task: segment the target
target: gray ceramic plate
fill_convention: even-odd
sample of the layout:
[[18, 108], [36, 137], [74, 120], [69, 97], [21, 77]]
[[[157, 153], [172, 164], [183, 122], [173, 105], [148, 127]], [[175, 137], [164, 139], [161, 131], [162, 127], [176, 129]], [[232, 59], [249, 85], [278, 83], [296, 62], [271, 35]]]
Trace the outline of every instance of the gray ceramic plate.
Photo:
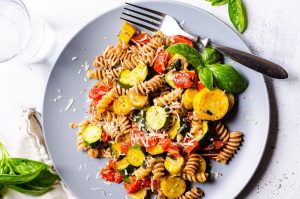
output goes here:
[[[113, 184], [108, 186], [100, 179], [96, 179], [100, 167], [104, 166], [107, 160], [91, 159], [83, 152], [78, 152], [76, 148], [76, 132], [68, 127], [70, 121], [82, 121], [87, 114], [88, 106], [86, 99], [86, 90], [91, 87], [94, 82], [84, 81], [85, 74], [83, 66], [86, 60], [90, 64], [95, 56], [103, 51], [108, 44], [116, 44], [117, 36], [123, 22], [119, 19], [122, 8], [121, 6], [100, 16], [83, 28], [69, 43], [62, 52], [55, 65], [49, 78], [44, 100], [43, 117], [44, 134], [49, 152], [54, 162], [57, 171], [67, 186], [80, 198], [124, 198], [126, 194], [122, 185]], [[259, 163], [264, 151], [268, 135], [269, 123], [269, 101], [265, 83], [262, 75], [233, 62], [236, 69], [246, 76], [249, 81], [249, 88], [239, 96], [238, 106], [228, 119], [228, 125], [231, 130], [240, 130], [245, 134], [242, 148], [229, 164], [225, 166], [212, 162], [213, 172], [219, 172], [223, 175], [213, 179], [212, 182], [198, 185], [205, 191], [206, 198], [235, 198], [251, 178]], [[184, 26], [193, 33], [209, 37], [215, 41], [228, 46], [247, 51], [250, 51], [245, 44], [237, 34], [220, 20], [200, 9], [188, 5], [170, 1], [142, 1], [141, 5], [167, 13], [181, 21], [185, 21]], [[74, 103], [68, 110], [64, 111], [70, 98], [75, 98]], [[76, 56], [78, 60], [71, 60]]]

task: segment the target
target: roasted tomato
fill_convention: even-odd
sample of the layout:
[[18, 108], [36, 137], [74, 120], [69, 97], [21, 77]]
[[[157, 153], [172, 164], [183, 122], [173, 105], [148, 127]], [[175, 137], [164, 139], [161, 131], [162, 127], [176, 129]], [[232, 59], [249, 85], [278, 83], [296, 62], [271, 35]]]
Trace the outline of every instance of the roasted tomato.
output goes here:
[[176, 73], [173, 77], [173, 81], [174, 85], [178, 88], [189, 88], [193, 85], [193, 81], [195, 77], [195, 72], [193, 71], [183, 71]]
[[172, 139], [165, 139], [163, 143], [163, 146], [162, 147], [164, 151], [171, 155], [175, 157], [179, 157], [181, 156], [180, 153], [178, 146], [175, 145], [171, 140]]
[[172, 37], [174, 41], [175, 44], [180, 43], [186, 44], [193, 47], [194, 45], [193, 41], [185, 37], [180, 35], [177, 35]]
[[152, 38], [152, 36], [146, 33], [140, 33], [135, 35], [131, 38], [131, 42], [132, 41], [135, 43], [143, 44], [147, 44]]
[[157, 73], [162, 74], [166, 71], [166, 67], [168, 63], [170, 57], [170, 53], [169, 53], [163, 49], [163, 50], [160, 51], [157, 56], [154, 62], [154, 69]]
[[133, 180], [132, 182], [128, 183], [124, 183], [125, 190], [126, 190], [128, 194], [136, 193], [136, 192], [145, 187], [150, 187], [151, 183], [151, 181], [147, 178], [148, 179], [138, 180]]

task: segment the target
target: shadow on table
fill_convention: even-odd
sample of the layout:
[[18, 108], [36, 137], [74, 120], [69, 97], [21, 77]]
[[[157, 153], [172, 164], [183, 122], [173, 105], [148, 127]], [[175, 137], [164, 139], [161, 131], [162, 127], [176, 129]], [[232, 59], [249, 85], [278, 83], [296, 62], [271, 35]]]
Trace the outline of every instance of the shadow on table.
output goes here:
[[277, 104], [274, 92], [274, 88], [273, 83], [271, 78], [265, 77], [270, 101], [270, 127], [268, 139], [264, 154], [260, 163], [254, 175], [242, 192], [238, 195], [237, 199], [241, 199], [246, 197], [247, 196], [256, 189], [258, 183], [261, 179], [271, 163], [273, 154], [277, 139], [278, 129], [278, 111]]

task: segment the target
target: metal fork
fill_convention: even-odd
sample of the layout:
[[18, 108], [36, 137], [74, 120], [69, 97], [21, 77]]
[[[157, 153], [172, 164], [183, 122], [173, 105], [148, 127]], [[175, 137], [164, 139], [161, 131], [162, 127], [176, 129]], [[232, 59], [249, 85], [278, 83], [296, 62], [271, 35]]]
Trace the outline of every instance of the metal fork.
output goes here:
[[288, 73], [280, 66], [267, 60], [243, 51], [213, 43], [209, 38], [202, 38], [189, 33], [182, 28], [174, 18], [164, 13], [151, 9], [129, 3], [125, 3], [126, 5], [123, 10], [121, 19], [122, 19], [153, 32], [160, 30], [165, 34], [169, 36], [176, 35], [181, 35], [186, 37], [197, 43], [199, 43], [201, 47], [211, 46], [226, 56], [239, 63], [263, 74], [273, 78], [281, 79], [285, 79], [288, 77]]

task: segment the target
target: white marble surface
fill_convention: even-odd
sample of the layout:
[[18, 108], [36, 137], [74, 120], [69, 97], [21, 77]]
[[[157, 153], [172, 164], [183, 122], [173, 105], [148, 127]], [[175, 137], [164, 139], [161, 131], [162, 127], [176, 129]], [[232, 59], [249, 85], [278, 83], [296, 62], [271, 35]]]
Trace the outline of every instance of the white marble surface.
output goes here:
[[[300, 0], [244, 0], [248, 11], [249, 23], [248, 29], [242, 36], [254, 53], [269, 59], [284, 66], [289, 74], [289, 78], [285, 80], [275, 80], [267, 79], [271, 102], [272, 116], [270, 138], [263, 160], [251, 182], [241, 194], [239, 198], [300, 198], [300, 162], [298, 150], [300, 139], [298, 130], [300, 126], [300, 107], [299, 103], [300, 95], [300, 68], [299, 64], [300, 50]], [[9, 150], [13, 150], [18, 143], [14, 142], [13, 136], [18, 130], [18, 125], [21, 112], [25, 107], [34, 106], [41, 112], [44, 90], [54, 60], [49, 60], [49, 62], [35, 65], [23, 65], [12, 62], [0, 63], [1, 72], [0, 85], [1, 94], [0, 113], [0, 140], [8, 146]], [[33, 10], [46, 19], [55, 31], [58, 42], [57, 53], [61, 50], [65, 43], [81, 28], [88, 22], [103, 12], [119, 5], [125, 1], [121, 0], [79, 0], [75, 1], [67, 0], [23, 0], [29, 9]], [[198, 7], [214, 14], [230, 25], [226, 7], [212, 7], [203, 0], [180, 0]]]

